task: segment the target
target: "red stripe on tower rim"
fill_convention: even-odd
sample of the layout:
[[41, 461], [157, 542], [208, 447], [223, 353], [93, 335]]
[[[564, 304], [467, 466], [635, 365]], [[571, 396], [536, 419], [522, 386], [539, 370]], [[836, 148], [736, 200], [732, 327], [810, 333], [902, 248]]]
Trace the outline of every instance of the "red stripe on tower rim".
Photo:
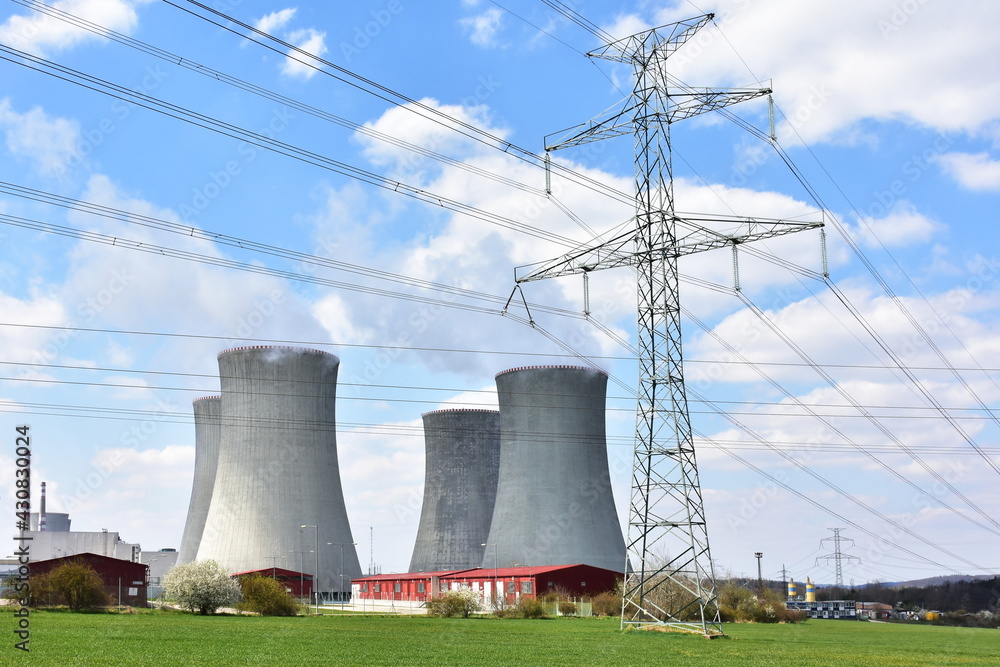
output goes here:
[[260, 345], [256, 346], [244, 346], [225, 349], [218, 353], [217, 358], [226, 354], [239, 351], [254, 350], [282, 350], [306, 353], [314, 353], [327, 356], [336, 357], [333, 353], [322, 350], [311, 348], [307, 348], [292, 346], [266, 345]]
[[595, 372], [608, 377], [608, 373], [600, 369], [589, 367], [566, 365], [540, 365], [536, 366], [528, 366], [512, 368], [495, 374], [495, 378], [507, 373], [510, 373], [518, 371], [533, 370], [560, 369], [588, 371]]

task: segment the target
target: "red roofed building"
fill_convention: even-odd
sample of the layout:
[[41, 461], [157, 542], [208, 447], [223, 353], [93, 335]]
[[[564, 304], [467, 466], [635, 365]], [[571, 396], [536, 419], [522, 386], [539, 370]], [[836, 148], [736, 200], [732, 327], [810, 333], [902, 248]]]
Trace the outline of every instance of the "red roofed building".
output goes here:
[[470, 588], [480, 593], [485, 601], [491, 600], [495, 594], [503, 595], [508, 604], [515, 604], [519, 597], [537, 597], [556, 590], [576, 597], [588, 597], [613, 589], [623, 574], [587, 565], [570, 565], [500, 568], [479, 568], [451, 571], [371, 575], [352, 580], [353, 600], [411, 601], [424, 602], [446, 591]]
[[148, 565], [91, 553], [81, 553], [74, 555], [29, 563], [29, 576], [33, 577], [45, 574], [64, 564], [83, 564], [92, 568], [102, 580], [105, 591], [112, 603], [145, 608], [148, 604], [147, 590], [148, 574]]

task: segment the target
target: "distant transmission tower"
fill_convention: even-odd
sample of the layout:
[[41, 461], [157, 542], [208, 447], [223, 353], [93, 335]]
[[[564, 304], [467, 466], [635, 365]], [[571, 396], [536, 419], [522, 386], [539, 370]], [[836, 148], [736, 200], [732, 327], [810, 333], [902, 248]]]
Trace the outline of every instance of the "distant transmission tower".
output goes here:
[[854, 546], [854, 540], [847, 538], [843, 538], [839, 535], [842, 528], [829, 528], [834, 532], [834, 536], [821, 539], [820, 543], [821, 549], [825, 542], [832, 540], [834, 544], [834, 553], [829, 555], [817, 557], [816, 564], [821, 560], [834, 560], [835, 564], [835, 583], [837, 587], [843, 588], [843, 581], [842, 564], [844, 560], [861, 562], [860, 558], [853, 556], [846, 556], [842, 554], [841, 543], [848, 541]]
[[[587, 244], [551, 261], [515, 273], [516, 283], [577, 274], [620, 266], [634, 267], [638, 276], [638, 337], [639, 385], [621, 627], [660, 624], [710, 635], [722, 634], [715, 581], [683, 377], [678, 265], [679, 256], [725, 247], [737, 245], [818, 227], [823, 223], [792, 223], [776, 220], [679, 215], [674, 207], [670, 135], [670, 124], [770, 93], [767, 89], [708, 90], [685, 87], [666, 73], [666, 59], [714, 17], [709, 14], [650, 30], [607, 44], [587, 56], [630, 64], [634, 71], [635, 87], [622, 108], [569, 130], [545, 149], [551, 151], [624, 135], [634, 137], [636, 205], [635, 228], [610, 240]], [[715, 231], [702, 225], [707, 222], [726, 224], [726, 231]]]

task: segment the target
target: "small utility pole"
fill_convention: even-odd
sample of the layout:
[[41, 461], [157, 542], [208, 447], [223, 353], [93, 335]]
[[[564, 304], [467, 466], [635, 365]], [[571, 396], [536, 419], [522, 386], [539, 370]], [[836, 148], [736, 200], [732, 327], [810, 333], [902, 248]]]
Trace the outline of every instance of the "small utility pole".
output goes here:
[[763, 552], [755, 552], [755, 556], [757, 560], [758, 578], [757, 582], [758, 584], [758, 594], [762, 593], [763, 589], [762, 576], [761, 559], [763, 555]]

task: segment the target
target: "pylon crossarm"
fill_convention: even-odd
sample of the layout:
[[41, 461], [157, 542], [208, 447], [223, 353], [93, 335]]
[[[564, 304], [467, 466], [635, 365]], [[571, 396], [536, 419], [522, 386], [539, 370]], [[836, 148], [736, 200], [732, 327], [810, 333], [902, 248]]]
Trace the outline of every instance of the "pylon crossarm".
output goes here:
[[[806, 222], [791, 222], [779, 219], [749, 218], [736, 219], [732, 218], [686, 217], [675, 217], [678, 228], [678, 237], [673, 247], [676, 256], [688, 255], [724, 247], [735, 244], [739, 245], [825, 226], [822, 221]], [[697, 222], [736, 222], [745, 229], [738, 229], [728, 232], [718, 232], [702, 225]], [[683, 234], [681, 227], [691, 230]]]
[[[584, 245], [557, 258], [549, 261], [515, 268], [515, 282], [520, 283], [626, 266], [634, 266], [650, 253], [660, 254], [668, 252], [674, 256], [688, 255], [720, 248], [762, 240], [824, 226], [823, 221], [805, 222], [790, 222], [782, 219], [723, 217], [684, 216], [674, 216], [679, 231], [688, 230], [668, 245], [658, 245], [643, 253], [638, 253], [631, 247], [636, 235], [636, 229], [630, 228], [607, 240], [593, 245]], [[718, 232], [698, 222], [735, 223], [738, 228], [727, 232]], [[742, 225], [747, 231], [740, 230]]]
[[714, 18], [714, 14], [711, 13], [648, 30], [615, 41], [588, 53], [588, 57], [626, 63], [634, 62], [637, 54], [648, 53], [654, 49], [659, 57], [666, 58]]
[[515, 282], [520, 283], [582, 273], [627, 265], [634, 263], [632, 244], [636, 233], [633, 226], [605, 241], [583, 245], [555, 259], [539, 263], [515, 267]]
[[704, 91], [698, 91], [687, 93], [671, 93], [667, 96], [673, 103], [668, 110], [656, 113], [657, 119], [662, 122], [673, 123], [756, 98], [772, 94], [772, 89], [735, 89]]
[[[596, 141], [619, 136], [631, 136], [633, 132], [632, 118], [636, 109], [631, 96], [622, 102], [599, 114], [589, 121], [545, 137], [545, 150], [550, 152], [570, 147], [582, 145]], [[561, 137], [550, 142], [549, 137], [559, 136]]]

